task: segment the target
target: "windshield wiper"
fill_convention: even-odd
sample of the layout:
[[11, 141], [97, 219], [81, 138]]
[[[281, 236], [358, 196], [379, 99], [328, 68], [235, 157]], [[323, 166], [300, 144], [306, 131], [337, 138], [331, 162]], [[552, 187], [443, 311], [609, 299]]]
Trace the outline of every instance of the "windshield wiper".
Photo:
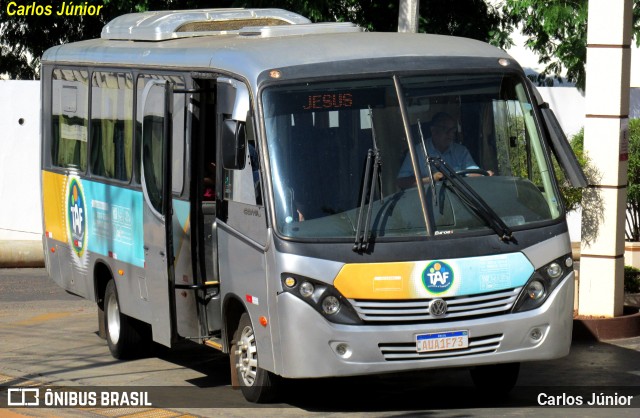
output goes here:
[[428, 171], [428, 175], [430, 180], [433, 198], [434, 204], [436, 206], [438, 206], [438, 203], [435, 182], [433, 176], [431, 165], [429, 162], [430, 158], [427, 148], [422, 129], [420, 119], [417, 120], [419, 134], [424, 154], [426, 158], [425, 159], [426, 168]]
[[[370, 244], [372, 231], [370, 226], [372, 210], [372, 205], [376, 190], [376, 185], [380, 184], [380, 199], [383, 199], [382, 193], [381, 164], [380, 152], [377, 145], [372, 110], [369, 105], [369, 115], [371, 127], [372, 139], [373, 148], [368, 150], [363, 182], [360, 192], [361, 196], [361, 200], [358, 212], [355, 235], [355, 242], [353, 248], [353, 252], [362, 252], [368, 250]], [[366, 217], [363, 227], [362, 222], [366, 207]]]
[[496, 233], [504, 242], [514, 241], [513, 232], [499, 216], [473, 188], [471, 188], [441, 157], [430, 157], [429, 162], [442, 173], [452, 186], [452, 190], [457, 196], [480, 216]]

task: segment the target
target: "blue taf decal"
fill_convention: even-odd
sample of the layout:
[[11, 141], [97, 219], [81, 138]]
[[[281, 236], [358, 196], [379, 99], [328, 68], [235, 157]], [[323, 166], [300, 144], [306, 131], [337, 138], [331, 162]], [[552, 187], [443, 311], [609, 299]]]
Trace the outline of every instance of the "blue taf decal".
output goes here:
[[454, 280], [454, 273], [452, 268], [448, 264], [441, 261], [432, 261], [425, 269], [422, 274], [422, 281], [426, 289], [431, 293], [439, 294], [446, 291], [451, 288]]
[[85, 249], [86, 242], [87, 222], [87, 214], [84, 193], [80, 183], [76, 178], [71, 178], [68, 188], [67, 203], [68, 232], [71, 246], [76, 254], [81, 257]]

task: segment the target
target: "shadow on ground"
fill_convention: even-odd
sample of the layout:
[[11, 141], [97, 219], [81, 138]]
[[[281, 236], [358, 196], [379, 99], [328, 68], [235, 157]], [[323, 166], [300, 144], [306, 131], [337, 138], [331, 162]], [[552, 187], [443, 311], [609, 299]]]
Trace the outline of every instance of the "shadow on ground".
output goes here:
[[[527, 363], [522, 363], [518, 385], [509, 395], [502, 396], [485, 387], [482, 391], [474, 387], [467, 369], [441, 369], [392, 374], [341, 378], [284, 380], [281, 384], [282, 393], [277, 402], [263, 406], [280, 408], [290, 406], [313, 412], [391, 412], [435, 409], [536, 407], [552, 398], [564, 395], [576, 399], [580, 397], [585, 404], [592, 399], [593, 394], [633, 396], [632, 406], [640, 406], [640, 352], [614, 344], [594, 342], [590, 343], [573, 343], [570, 355], [562, 359]], [[163, 360], [194, 369], [207, 376], [186, 382], [197, 387], [189, 390], [189, 397], [194, 401], [187, 406], [200, 407], [252, 407], [257, 406], [246, 402], [239, 391], [230, 389], [230, 370], [227, 356], [191, 343], [184, 343], [175, 350], [167, 351], [159, 355]], [[196, 399], [208, 399], [205, 405]], [[640, 339], [637, 339], [636, 347], [640, 345]]]

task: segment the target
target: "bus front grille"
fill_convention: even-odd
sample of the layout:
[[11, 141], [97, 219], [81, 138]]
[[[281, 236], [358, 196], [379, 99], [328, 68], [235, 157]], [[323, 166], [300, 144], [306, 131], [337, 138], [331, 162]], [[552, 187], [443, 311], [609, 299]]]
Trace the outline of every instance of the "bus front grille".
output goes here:
[[447, 311], [445, 315], [437, 317], [432, 316], [429, 311], [429, 304], [436, 298], [428, 299], [400, 300], [367, 300], [353, 299], [349, 300], [359, 316], [364, 322], [373, 323], [387, 323], [392, 324], [431, 321], [450, 321], [463, 320], [470, 317], [498, 315], [508, 313], [513, 306], [522, 288], [518, 287], [511, 289], [474, 295], [449, 297], [442, 298], [447, 302]]
[[378, 345], [380, 349], [385, 361], [407, 361], [437, 359], [459, 357], [473, 355], [494, 353], [499, 347], [504, 334], [496, 334], [479, 337], [469, 337], [469, 346], [466, 348], [451, 350], [421, 353], [416, 352], [416, 342], [396, 343], [386, 343]]

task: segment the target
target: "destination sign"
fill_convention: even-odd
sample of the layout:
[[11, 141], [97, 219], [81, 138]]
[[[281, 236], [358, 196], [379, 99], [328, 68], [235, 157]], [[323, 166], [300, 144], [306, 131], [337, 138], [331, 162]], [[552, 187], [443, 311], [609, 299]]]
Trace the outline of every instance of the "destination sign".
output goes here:
[[319, 89], [309, 89], [305, 91], [297, 90], [293, 91], [269, 89], [266, 93], [265, 99], [265, 116], [270, 117], [280, 115], [293, 115], [305, 113], [341, 111], [351, 112], [369, 108], [375, 109], [388, 106], [387, 102], [387, 88], [374, 87], [352, 88], [334, 88], [330, 87]]
[[303, 106], [303, 110], [335, 110], [343, 108], [349, 108], [353, 106], [353, 98], [351, 93], [326, 93], [322, 94], [314, 94], [308, 96], [306, 102]]

